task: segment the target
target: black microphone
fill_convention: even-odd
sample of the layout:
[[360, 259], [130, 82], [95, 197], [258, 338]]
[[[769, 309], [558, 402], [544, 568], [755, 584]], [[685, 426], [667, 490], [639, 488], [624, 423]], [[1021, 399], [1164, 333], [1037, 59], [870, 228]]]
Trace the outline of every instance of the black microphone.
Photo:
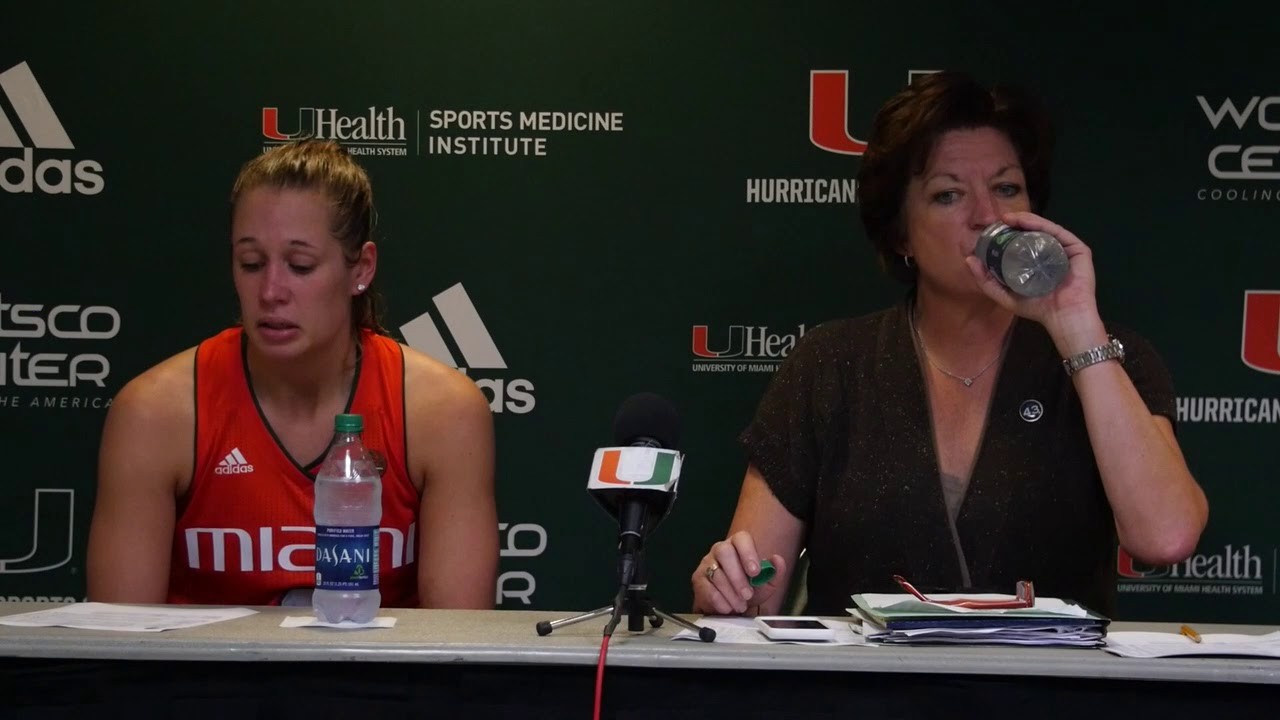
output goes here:
[[[640, 393], [630, 397], [621, 404], [614, 418], [614, 448], [598, 450], [588, 488], [594, 499], [619, 522], [620, 580], [623, 585], [630, 584], [635, 577], [638, 561], [646, 537], [671, 509], [675, 499], [681, 461], [677, 448], [680, 431], [678, 411], [670, 401], [654, 393]], [[627, 452], [627, 448], [656, 448], [661, 453]]]
[[652, 627], [659, 627], [665, 619], [696, 633], [703, 642], [712, 642], [716, 636], [715, 631], [659, 610], [649, 597], [644, 558], [644, 541], [671, 508], [675, 499], [684, 456], [678, 449], [680, 422], [676, 409], [668, 400], [652, 393], [641, 393], [628, 398], [619, 408], [614, 419], [614, 446], [596, 449], [588, 482], [588, 493], [619, 522], [619, 586], [612, 605], [569, 618], [539, 622], [536, 628], [539, 635], [547, 635], [557, 627], [596, 617], [613, 610], [604, 630], [606, 638], [612, 635], [624, 615], [628, 618], [628, 629], [637, 632], [644, 630], [646, 617]]
[[646, 392], [628, 397], [620, 406], [614, 418], [614, 442], [621, 446], [638, 446], [677, 449], [681, 427], [678, 412], [672, 403], [658, 394]]

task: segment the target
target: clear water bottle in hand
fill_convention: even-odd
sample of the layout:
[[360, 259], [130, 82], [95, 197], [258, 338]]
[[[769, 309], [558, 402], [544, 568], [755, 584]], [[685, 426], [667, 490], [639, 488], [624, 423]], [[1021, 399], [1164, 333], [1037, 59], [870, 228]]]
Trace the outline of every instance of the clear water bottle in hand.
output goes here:
[[378, 536], [382, 511], [380, 478], [375, 464], [363, 445], [361, 437], [363, 426], [362, 415], [340, 414], [335, 417], [335, 437], [315, 480], [314, 520], [316, 528], [315, 587], [312, 597], [313, 608], [319, 620], [335, 623], [345, 621], [364, 623], [371, 621], [378, 613], [381, 599], [378, 583]]
[[997, 222], [984, 229], [980, 235], [974, 253], [984, 265], [1003, 285], [1016, 294], [1031, 297], [1048, 295], [1061, 284], [1069, 268], [1069, 261], [1061, 244], [1053, 235], [1040, 231], [1022, 230]]

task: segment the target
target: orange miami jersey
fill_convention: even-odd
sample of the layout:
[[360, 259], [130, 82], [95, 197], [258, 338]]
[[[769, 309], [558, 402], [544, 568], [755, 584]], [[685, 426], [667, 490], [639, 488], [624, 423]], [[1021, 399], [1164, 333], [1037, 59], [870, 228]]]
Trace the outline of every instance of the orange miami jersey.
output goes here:
[[[181, 502], [173, 540], [168, 603], [279, 605], [290, 590], [313, 588], [315, 580], [314, 559], [315, 533], [313, 519], [314, 477], [324, 456], [301, 465], [281, 447], [254, 398], [246, 368], [244, 337], [237, 327], [202, 342], [196, 352], [196, 456], [192, 484]], [[381, 469], [383, 513], [379, 533], [379, 587], [384, 607], [417, 606], [417, 525], [419, 498], [406, 466], [404, 410], [404, 364], [401, 346], [389, 338], [362, 330], [355, 380], [346, 412], [364, 416], [362, 439]]]

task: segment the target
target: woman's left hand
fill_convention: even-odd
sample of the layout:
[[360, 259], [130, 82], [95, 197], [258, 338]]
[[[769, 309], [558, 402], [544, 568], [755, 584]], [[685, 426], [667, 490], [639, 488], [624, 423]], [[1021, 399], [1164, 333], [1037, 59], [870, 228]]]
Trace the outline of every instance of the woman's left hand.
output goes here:
[[1013, 293], [997, 280], [977, 257], [970, 255], [966, 262], [976, 281], [987, 296], [1002, 306], [1018, 315], [1040, 323], [1053, 332], [1054, 326], [1063, 324], [1076, 325], [1082, 318], [1097, 317], [1095, 276], [1091, 250], [1077, 236], [1061, 226], [1031, 212], [1011, 212], [1000, 217], [1003, 222], [1017, 229], [1048, 232], [1059, 240], [1068, 258], [1069, 270], [1062, 282], [1053, 292], [1041, 297], [1026, 297]]

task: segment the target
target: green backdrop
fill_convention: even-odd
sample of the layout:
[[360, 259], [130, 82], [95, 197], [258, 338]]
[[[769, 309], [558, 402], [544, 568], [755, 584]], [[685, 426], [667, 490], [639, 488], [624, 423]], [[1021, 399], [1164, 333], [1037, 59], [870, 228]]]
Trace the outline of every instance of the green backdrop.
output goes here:
[[22, 3], [6, 8], [0, 36], [0, 422], [6, 473], [0, 484], [0, 598], [83, 599], [84, 545], [93, 504], [96, 448], [107, 402], [130, 377], [235, 321], [237, 311], [229, 277], [226, 197], [238, 165], [270, 143], [297, 133], [340, 134], [373, 177], [380, 211], [381, 284], [393, 329], [467, 371], [495, 401], [503, 606], [575, 610], [604, 604], [612, 595], [615, 527], [583, 491], [593, 448], [610, 443], [612, 414], [625, 396], [647, 389], [672, 397], [684, 417], [685, 474], [679, 503], [649, 543], [652, 588], [660, 604], [677, 611], [690, 605], [688, 577], [703, 550], [727, 528], [745, 463], [734, 441], [795, 335], [828, 319], [863, 314], [896, 301], [903, 292], [878, 272], [851, 198], [861, 139], [876, 108], [918, 72], [948, 68], [1030, 85], [1047, 100], [1061, 139], [1048, 213], [1094, 247], [1103, 317], [1139, 329], [1159, 348], [1175, 376], [1181, 445], [1211, 500], [1211, 521], [1194, 558], [1174, 567], [1146, 567], [1120, 556], [1122, 617], [1279, 623], [1276, 423], [1280, 416], [1280, 250], [1274, 234], [1280, 214], [1280, 58], [1276, 14], [1231, 1], [1154, 11], [1122, 3], [570, 2], [162, 3]]

